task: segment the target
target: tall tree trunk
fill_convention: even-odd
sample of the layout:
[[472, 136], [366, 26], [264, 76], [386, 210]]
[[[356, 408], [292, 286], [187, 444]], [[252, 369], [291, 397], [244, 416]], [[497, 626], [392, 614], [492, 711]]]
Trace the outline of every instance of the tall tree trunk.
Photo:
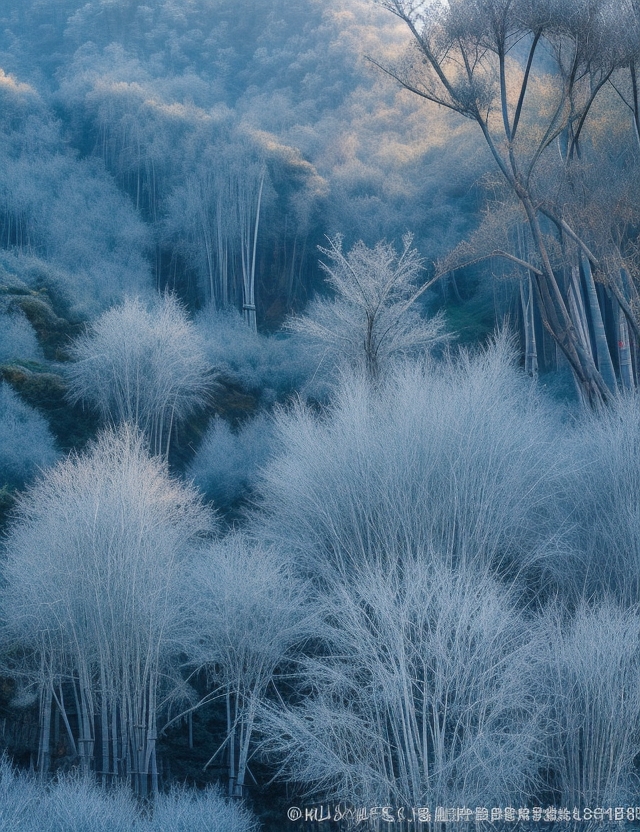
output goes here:
[[227, 690], [226, 699], [227, 735], [229, 739], [228, 759], [229, 763], [229, 775], [228, 790], [229, 796], [233, 797], [235, 792], [234, 783], [235, 785], [235, 719], [232, 719], [231, 704], [231, 693]]
[[115, 697], [112, 697], [110, 702], [111, 714], [111, 724], [110, 728], [114, 778], [118, 778], [124, 775], [122, 768], [122, 762], [120, 758], [120, 753], [121, 745], [119, 741], [118, 722], [118, 705]]
[[108, 776], [111, 772], [110, 768], [109, 749], [109, 730], [108, 707], [108, 700], [106, 688], [106, 676], [104, 666], [101, 666], [100, 672], [101, 680], [100, 703], [101, 733], [102, 769], [101, 778], [103, 786], [107, 784], [107, 780]]
[[40, 738], [37, 767], [42, 778], [49, 772], [50, 764], [50, 749], [51, 737], [50, 739], [51, 725], [53, 692], [52, 687], [52, 681], [50, 678], [46, 685], [42, 690], [41, 694], [40, 709]]
[[260, 217], [262, 196], [265, 176], [264, 169], [261, 175], [258, 193], [255, 219], [253, 233], [253, 239], [250, 268], [244, 283], [243, 309], [246, 322], [252, 331], [257, 331], [257, 325], [255, 299], [255, 276], [257, 245]]
[[536, 378], [538, 374], [538, 368], [537, 345], [536, 341], [533, 300], [533, 291], [530, 272], [526, 278], [520, 280], [520, 297], [523, 321], [525, 348], [525, 372], [532, 377]]
[[621, 380], [623, 388], [627, 390], [632, 390], [634, 386], [633, 370], [632, 365], [630, 345], [630, 338], [626, 318], [622, 309], [618, 306], [617, 313], [618, 345], [618, 356]]
[[569, 305], [569, 310], [573, 320], [576, 331], [580, 340], [583, 344], [586, 352], [593, 361], [593, 352], [591, 346], [588, 322], [584, 305], [580, 283], [579, 268], [577, 264], [572, 264], [569, 269], [569, 277], [566, 288]]
[[607, 340], [605, 329], [590, 262], [583, 253], [580, 257], [580, 262], [588, 303], [596, 350], [596, 357], [598, 368], [607, 386], [613, 394], [616, 390], [616, 384], [615, 373]]
[[56, 694], [55, 689], [52, 689], [53, 696], [63, 721], [67, 735], [71, 748], [71, 756], [75, 758], [77, 755], [77, 747], [69, 721], [64, 701], [63, 687], [62, 682], [59, 682], [58, 688], [59, 696]]

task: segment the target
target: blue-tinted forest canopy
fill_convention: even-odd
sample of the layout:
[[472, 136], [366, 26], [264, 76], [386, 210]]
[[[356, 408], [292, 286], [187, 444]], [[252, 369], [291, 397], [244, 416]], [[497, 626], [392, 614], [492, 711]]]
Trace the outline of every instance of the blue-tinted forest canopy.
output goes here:
[[74, 0], [2, 0], [0, 12], [0, 583], [0, 830], [215, 830], [282, 830], [289, 806], [392, 807], [397, 829], [409, 830], [396, 811], [487, 808], [498, 821], [527, 823], [537, 806], [547, 820], [587, 829], [585, 809], [634, 806], [640, 787], [640, 77], [640, 7], [633, 0]]

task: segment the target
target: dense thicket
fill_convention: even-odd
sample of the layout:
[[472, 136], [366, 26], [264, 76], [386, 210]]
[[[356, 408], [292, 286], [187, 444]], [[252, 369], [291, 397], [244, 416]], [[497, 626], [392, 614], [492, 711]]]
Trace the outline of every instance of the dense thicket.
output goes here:
[[446, 4], [392, 0], [151, 0], [4, 0], [0, 9], [0, 511], [3, 533], [0, 573], [0, 744], [30, 775], [0, 763], [1, 823], [13, 829], [250, 830], [256, 825], [240, 804], [247, 800], [273, 831], [287, 823], [285, 799], [431, 807], [547, 808], [563, 819], [592, 806], [627, 806], [640, 787], [640, 516], [638, 512], [638, 150], [637, 3], [456, 0]]
[[[63, 717], [66, 753], [87, 773], [95, 763], [104, 783], [123, 776], [143, 795], [157, 787], [156, 743], [159, 717], [173, 696], [182, 697], [180, 680], [173, 665], [180, 650], [175, 634], [181, 615], [178, 581], [190, 548], [211, 526], [211, 519], [193, 490], [171, 479], [159, 458], [150, 458], [137, 428], [125, 424], [116, 432], [105, 432], [85, 455], [60, 462], [29, 489], [18, 504], [15, 521], [7, 538], [2, 607], [6, 623], [5, 639], [19, 643], [29, 652], [26, 665], [15, 670], [40, 698], [40, 726], [39, 771], [46, 772], [50, 769], [52, 713]], [[67, 709], [72, 702], [75, 706], [72, 727]]]
[[261, 522], [261, 533], [290, 550], [300, 567], [320, 576], [339, 574], [347, 581], [371, 557], [391, 567], [406, 556], [440, 560], [453, 568], [465, 564], [480, 573], [526, 568], [545, 548], [555, 546], [562, 515], [557, 498], [567, 467], [558, 419], [513, 367], [513, 355], [505, 337], [476, 358], [465, 354], [445, 361], [404, 365], [373, 389], [364, 377], [348, 375], [342, 382], [329, 411], [320, 418], [303, 406], [279, 415], [281, 453], [264, 472], [263, 507], [268, 515]]
[[[408, 366], [372, 388], [363, 378], [345, 377], [329, 411], [320, 416], [300, 407], [278, 417], [281, 453], [264, 469], [262, 511], [254, 521], [254, 533], [289, 552], [297, 569], [315, 588], [308, 602], [320, 621], [312, 651], [303, 653], [293, 683], [298, 694], [287, 703], [272, 701], [263, 705], [264, 742], [287, 780], [297, 782], [315, 798], [395, 805], [526, 805], [536, 801], [571, 807], [602, 801], [624, 802], [637, 786], [636, 755], [640, 749], [640, 713], [636, 692], [640, 655], [635, 629], [639, 623], [634, 558], [635, 515], [624, 495], [632, 459], [603, 463], [617, 437], [637, 430], [637, 399], [621, 401], [615, 411], [588, 417], [587, 422], [565, 423], [515, 368], [504, 338], [484, 353], [447, 362]], [[609, 494], [601, 479], [618, 466], [623, 481]]]
[[[199, 540], [212, 521], [191, 490], [171, 479], [131, 428], [104, 434], [86, 454], [51, 467], [20, 502], [5, 544], [3, 605], [6, 670], [21, 684], [19, 698], [28, 705], [30, 688], [40, 696], [39, 767], [44, 774], [54, 763], [54, 724], [67, 749], [67, 764], [131, 779], [140, 791], [159, 788], [165, 761], [156, 762], [157, 731], [185, 731], [202, 708], [216, 708], [220, 721], [202, 750], [204, 763], [226, 779], [229, 795], [243, 796], [265, 764], [312, 799], [440, 805], [525, 805], [547, 801], [562, 806], [627, 801], [637, 788], [640, 732], [638, 621], [632, 483], [638, 401], [630, 397], [608, 412], [569, 419], [515, 365], [513, 348], [503, 335], [484, 351], [400, 362], [376, 379], [343, 370], [326, 406], [291, 404], [270, 423], [264, 415], [231, 433], [216, 421], [194, 471], [217, 473], [216, 492], [228, 506], [242, 493], [239, 468], [257, 503], [249, 516], [235, 518], [245, 526], [216, 540]], [[260, 447], [260, 432], [269, 436], [270, 454], [243, 459], [237, 449]], [[233, 441], [235, 459], [222, 462]]]
[[4, 757], [0, 763], [0, 793], [3, 809], [0, 821], [1, 832], [90, 832], [166, 832], [170, 830], [177, 832], [254, 832], [257, 827], [255, 820], [241, 807], [225, 801], [218, 791], [188, 792], [179, 788], [158, 797], [152, 818], [143, 816], [129, 793], [123, 789], [107, 792], [78, 777], [61, 778], [44, 790], [37, 779], [24, 773], [18, 774]]
[[[37, 107], [56, 130], [50, 103], [64, 124], [65, 138], [87, 158], [100, 163], [146, 225], [150, 245], [132, 241], [131, 248], [150, 257], [159, 287], [171, 287], [192, 303], [232, 304], [263, 321], [280, 322], [287, 309], [300, 304], [317, 278], [315, 247], [325, 233], [348, 229], [351, 242], [361, 235], [371, 244], [387, 234], [398, 236], [414, 226], [440, 250], [443, 237], [456, 241], [470, 220], [464, 207], [473, 204], [473, 160], [460, 153], [466, 139], [440, 122], [425, 136], [412, 107], [368, 69], [362, 59], [363, 45], [393, 52], [399, 39], [381, 13], [365, 2], [355, 2], [346, 15], [339, 3], [323, 4], [315, 0], [244, 7], [219, 1], [188, 3], [181, 10], [165, 1], [139, 7], [126, 3], [70, 3], [51, 13], [39, 3], [7, 3], [2, 14], [1, 65], [8, 112]], [[412, 161], [446, 145], [457, 158], [459, 182], [414, 175]], [[30, 207], [8, 186], [8, 212], [27, 218]], [[118, 226], [132, 230], [135, 224], [122, 218]], [[87, 169], [76, 165], [79, 178]]]

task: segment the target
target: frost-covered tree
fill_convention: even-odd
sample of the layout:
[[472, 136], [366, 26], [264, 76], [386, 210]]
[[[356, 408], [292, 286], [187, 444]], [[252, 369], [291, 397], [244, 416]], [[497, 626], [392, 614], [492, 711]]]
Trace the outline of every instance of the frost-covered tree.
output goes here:
[[[588, 225], [576, 225], [558, 183], [576, 184], [581, 179], [579, 166], [573, 165], [588, 144], [587, 136], [600, 99], [615, 71], [629, 64], [630, 54], [620, 30], [637, 30], [628, 2], [613, 4], [605, 0], [538, 3], [531, 0], [455, 0], [437, 4], [427, 0], [376, 0], [401, 21], [410, 37], [410, 47], [402, 60], [386, 63], [383, 69], [409, 91], [476, 124], [510, 197], [518, 204], [532, 244], [525, 263], [521, 252], [504, 250], [489, 252], [515, 260], [529, 269], [535, 290], [534, 301], [544, 326], [566, 358], [585, 400], [593, 404], [610, 399], [615, 390], [605, 381], [610, 356], [594, 354], [588, 329], [590, 315], [582, 310], [573, 295], [578, 278], [564, 279], [563, 270], [579, 270], [580, 257], [584, 257], [613, 289], [619, 288], [618, 264], [610, 251], [594, 249]], [[553, 182], [545, 181], [544, 169], [556, 159]], [[621, 299], [630, 320], [635, 321], [626, 296]], [[562, 263], [555, 262], [557, 248], [562, 247]], [[588, 288], [592, 276], [585, 275]]]
[[626, 610], [609, 600], [598, 605], [583, 603], [571, 614], [554, 607], [545, 614], [540, 626], [542, 651], [532, 662], [533, 671], [531, 693], [540, 703], [547, 702], [551, 719], [547, 726], [547, 764], [557, 806], [593, 806], [626, 805], [638, 792], [640, 784], [636, 762], [640, 749], [640, 619], [636, 608]]
[[503, 587], [467, 568], [453, 572], [444, 565], [427, 562], [419, 551], [395, 568], [364, 562], [348, 583], [339, 576], [323, 591], [313, 595], [322, 623], [317, 628], [318, 654], [298, 663], [299, 705], [276, 703], [264, 707], [262, 728], [266, 744], [283, 762], [282, 776], [301, 785], [314, 798], [368, 805], [423, 806], [460, 806], [525, 804], [536, 782], [541, 709], [530, 693], [526, 670], [532, 639]]
[[233, 535], [200, 553], [186, 574], [185, 587], [186, 594], [183, 636], [186, 652], [192, 665], [199, 670], [206, 669], [213, 686], [208, 698], [225, 697], [227, 730], [224, 740], [209, 762], [225, 750], [229, 774], [229, 795], [242, 796], [253, 747], [257, 711], [277, 669], [291, 653], [291, 649], [310, 635], [311, 630], [307, 596], [286, 559], [274, 549], [265, 548], [240, 535]]
[[[49, 770], [52, 716], [59, 712], [69, 748], [86, 772], [93, 767], [105, 777], [126, 778], [140, 794], [157, 789], [156, 744], [158, 715], [172, 690], [171, 661], [175, 651], [175, 633], [182, 616], [178, 601], [178, 580], [185, 567], [186, 555], [200, 534], [210, 530], [211, 518], [194, 490], [170, 478], [164, 462], [149, 456], [141, 434], [130, 426], [103, 433], [84, 456], [72, 456], [48, 471], [22, 498], [5, 542], [2, 609], [12, 642], [21, 644], [33, 661], [22, 669], [26, 681], [36, 687], [40, 700], [40, 727], [39, 768], [43, 773]], [[77, 721], [70, 719], [70, 704], [75, 703]]]
[[334, 300], [316, 300], [305, 316], [292, 319], [288, 324], [292, 330], [306, 333], [323, 343], [334, 356], [364, 370], [370, 380], [375, 380], [393, 357], [410, 354], [442, 338], [442, 321], [438, 316], [426, 321], [415, 311], [414, 304], [424, 291], [424, 285], [418, 288], [416, 283], [422, 271], [422, 263], [417, 251], [412, 245], [412, 235], [404, 235], [402, 251], [399, 255], [391, 244], [380, 242], [370, 249], [360, 240], [346, 255], [342, 248], [342, 237], [329, 238], [329, 247], [319, 249], [330, 262], [321, 264], [327, 276], [327, 281], [336, 294]]
[[200, 337], [177, 300], [172, 295], [165, 295], [159, 303], [148, 307], [138, 298], [130, 298], [121, 306], [108, 310], [93, 323], [88, 332], [77, 340], [70, 350], [74, 361], [68, 368], [69, 394], [72, 401], [84, 401], [94, 406], [104, 420], [113, 425], [125, 422], [135, 425], [146, 435], [154, 453], [168, 455], [173, 432], [187, 417], [204, 404], [210, 382], [209, 367]]
[[[265, 155], [255, 137], [244, 131], [218, 124], [212, 141], [210, 126], [206, 135], [195, 125], [194, 136], [184, 149], [185, 160], [181, 160], [184, 170], [166, 200], [163, 236], [167, 244], [176, 247], [199, 277], [206, 300], [220, 308], [240, 306], [245, 321], [252, 331], [256, 331], [256, 278], [261, 248], [259, 244], [260, 230], [265, 207], [274, 199], [275, 194], [270, 184]], [[221, 121], [217, 112], [215, 116], [207, 115], [207, 120]]]

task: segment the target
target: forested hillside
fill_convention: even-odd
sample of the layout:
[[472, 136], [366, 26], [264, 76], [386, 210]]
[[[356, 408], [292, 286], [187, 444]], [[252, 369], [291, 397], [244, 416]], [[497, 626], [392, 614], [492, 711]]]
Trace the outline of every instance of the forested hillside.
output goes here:
[[640, 7], [632, 0], [150, 0], [4, 0], [0, 6], [0, 528], [0, 830], [239, 832], [290, 829], [425, 828], [456, 822], [466, 827], [587, 829], [605, 822], [637, 829], [640, 779], [640, 245]]

